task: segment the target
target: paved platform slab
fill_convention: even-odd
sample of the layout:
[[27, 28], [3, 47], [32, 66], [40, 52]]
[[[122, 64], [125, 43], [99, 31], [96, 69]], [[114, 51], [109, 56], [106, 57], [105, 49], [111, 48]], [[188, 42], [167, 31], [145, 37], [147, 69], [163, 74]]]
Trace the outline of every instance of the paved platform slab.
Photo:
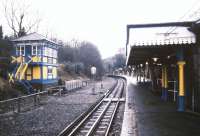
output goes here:
[[176, 107], [176, 103], [171, 101], [172, 102], [163, 102], [160, 98], [160, 96], [153, 93], [148, 89], [148, 85], [146, 84], [136, 84], [135, 79], [133, 78], [128, 77], [127, 79], [128, 83], [127, 88], [127, 96], [126, 105], [125, 109], [123, 126], [121, 135], [124, 136], [136, 135], [143, 136], [196, 136], [200, 136], [200, 116], [189, 113], [184, 112], [184, 113], [177, 112]]
[[128, 88], [129, 85], [133, 83], [129, 82], [132, 80], [128, 77], [126, 77], [127, 81], [126, 94], [126, 101], [125, 105], [124, 118], [122, 128], [121, 136], [137, 136], [137, 129], [136, 120], [135, 111], [136, 113], [134, 103], [134, 98], [133, 94]]

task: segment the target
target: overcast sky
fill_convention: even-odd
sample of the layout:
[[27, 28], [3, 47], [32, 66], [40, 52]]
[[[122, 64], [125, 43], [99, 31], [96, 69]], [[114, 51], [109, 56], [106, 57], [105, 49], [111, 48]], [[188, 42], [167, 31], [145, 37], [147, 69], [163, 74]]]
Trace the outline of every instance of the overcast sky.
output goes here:
[[[102, 56], [104, 58], [111, 56], [115, 54], [119, 48], [125, 47], [126, 35], [126, 24], [152, 23], [167, 22], [188, 20], [197, 18], [199, 14], [195, 12], [200, 6], [200, 0], [29, 0], [29, 2], [33, 11], [38, 11], [39, 15], [42, 19], [39, 30], [39, 34], [40, 33], [46, 36], [47, 30], [49, 34], [54, 36], [64, 41], [68, 41], [74, 38], [76, 39], [89, 41], [98, 46]], [[3, 18], [2, 11], [0, 14], [0, 24], [2, 24], [4, 28], [4, 33], [8, 34], [10, 31], [6, 25], [6, 21]], [[22, 0], [15, 0], [20, 2]]]

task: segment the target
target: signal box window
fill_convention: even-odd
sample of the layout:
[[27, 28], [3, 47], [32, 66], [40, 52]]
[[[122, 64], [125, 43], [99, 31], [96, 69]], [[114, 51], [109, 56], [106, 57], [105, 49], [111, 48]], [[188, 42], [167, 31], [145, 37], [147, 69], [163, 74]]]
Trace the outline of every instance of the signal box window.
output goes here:
[[48, 67], [48, 79], [52, 79], [53, 77], [53, 71], [52, 67]]

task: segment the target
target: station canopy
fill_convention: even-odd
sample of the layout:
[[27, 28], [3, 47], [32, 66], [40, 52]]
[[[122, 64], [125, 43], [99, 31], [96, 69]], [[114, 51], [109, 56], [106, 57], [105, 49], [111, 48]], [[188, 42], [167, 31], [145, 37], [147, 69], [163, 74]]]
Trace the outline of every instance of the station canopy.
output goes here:
[[154, 57], [164, 57], [173, 54], [176, 49], [179, 48], [185, 47], [189, 47], [195, 44], [196, 42], [196, 38], [194, 33], [190, 31], [190, 28], [192, 24], [192, 22], [175, 22], [177, 23], [173, 23], [151, 24], [147, 24], [131, 25], [127, 25], [127, 49], [128, 47], [127, 53], [128, 51], [127, 65], [132, 65], [142, 63]]

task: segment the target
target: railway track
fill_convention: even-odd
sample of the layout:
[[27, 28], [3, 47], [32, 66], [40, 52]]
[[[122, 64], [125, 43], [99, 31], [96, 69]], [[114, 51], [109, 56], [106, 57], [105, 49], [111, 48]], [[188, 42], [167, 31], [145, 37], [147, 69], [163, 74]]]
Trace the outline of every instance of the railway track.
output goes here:
[[117, 109], [119, 105], [120, 102], [124, 102], [125, 100], [126, 99], [122, 98], [122, 94], [124, 89], [124, 80], [122, 79], [117, 79], [117, 82], [114, 88], [106, 93], [104, 97], [92, 108], [91, 108], [83, 115], [82, 115], [79, 117], [72, 123], [61, 132], [58, 136], [89, 136], [93, 135], [98, 136], [106, 136], [108, 135], [114, 118], [116, 113], [117, 113]]

